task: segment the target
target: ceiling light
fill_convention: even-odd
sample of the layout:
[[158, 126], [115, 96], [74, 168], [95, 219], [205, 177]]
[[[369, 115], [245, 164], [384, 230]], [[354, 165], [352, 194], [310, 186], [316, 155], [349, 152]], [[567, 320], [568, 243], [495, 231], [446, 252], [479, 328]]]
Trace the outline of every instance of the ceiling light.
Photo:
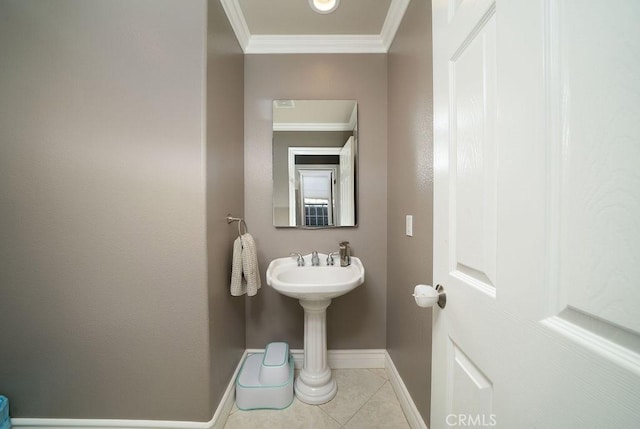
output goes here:
[[314, 11], [321, 14], [327, 14], [331, 13], [336, 10], [339, 5], [340, 0], [309, 0], [309, 4]]

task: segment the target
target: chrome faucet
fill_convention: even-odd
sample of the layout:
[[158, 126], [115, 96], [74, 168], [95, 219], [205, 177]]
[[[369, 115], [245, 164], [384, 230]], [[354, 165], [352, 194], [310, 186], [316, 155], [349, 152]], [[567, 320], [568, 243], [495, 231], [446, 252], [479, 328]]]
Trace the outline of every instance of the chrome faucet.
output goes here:
[[299, 266], [303, 266], [305, 265], [305, 261], [303, 257], [300, 253], [293, 252], [288, 256], [297, 256], [297, 265]]
[[312, 253], [312, 266], [319, 266], [320, 264], [318, 253], [315, 249]]
[[329, 266], [333, 266], [334, 264], [334, 255], [339, 255], [339, 252], [332, 252], [328, 254], [326, 261], [326, 265]]
[[349, 266], [351, 263], [351, 251], [350, 244], [348, 241], [344, 241], [339, 243], [340, 266], [343, 267]]

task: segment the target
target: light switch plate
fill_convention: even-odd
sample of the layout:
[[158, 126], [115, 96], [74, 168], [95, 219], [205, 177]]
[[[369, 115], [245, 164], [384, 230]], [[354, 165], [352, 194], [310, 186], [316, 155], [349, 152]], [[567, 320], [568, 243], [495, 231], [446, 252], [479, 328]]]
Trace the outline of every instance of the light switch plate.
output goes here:
[[411, 215], [406, 215], [406, 235], [409, 236], [413, 236], [413, 216]]

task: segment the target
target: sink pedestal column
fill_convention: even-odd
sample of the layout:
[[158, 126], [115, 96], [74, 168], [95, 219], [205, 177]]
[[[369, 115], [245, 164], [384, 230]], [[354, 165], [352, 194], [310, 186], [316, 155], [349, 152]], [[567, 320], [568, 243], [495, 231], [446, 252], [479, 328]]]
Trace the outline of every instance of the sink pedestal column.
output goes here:
[[304, 365], [295, 383], [295, 392], [298, 399], [308, 404], [321, 404], [330, 401], [337, 394], [337, 386], [327, 362], [326, 321], [326, 310], [332, 299], [320, 299], [318, 300], [303, 300], [299, 301], [305, 312], [304, 325]]

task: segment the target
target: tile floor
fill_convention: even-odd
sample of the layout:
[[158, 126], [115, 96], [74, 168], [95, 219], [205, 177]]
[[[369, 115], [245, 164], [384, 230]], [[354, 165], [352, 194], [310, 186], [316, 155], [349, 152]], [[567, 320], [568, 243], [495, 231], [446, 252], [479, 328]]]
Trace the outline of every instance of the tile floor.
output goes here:
[[327, 428], [397, 429], [410, 428], [384, 369], [338, 369], [333, 371], [334, 377], [338, 385], [338, 391], [336, 397], [328, 403], [316, 406], [304, 404], [296, 399], [286, 410], [263, 410], [241, 411], [234, 405], [226, 422], [225, 429], [284, 428], [288, 429], [299, 428], [322, 429]]

